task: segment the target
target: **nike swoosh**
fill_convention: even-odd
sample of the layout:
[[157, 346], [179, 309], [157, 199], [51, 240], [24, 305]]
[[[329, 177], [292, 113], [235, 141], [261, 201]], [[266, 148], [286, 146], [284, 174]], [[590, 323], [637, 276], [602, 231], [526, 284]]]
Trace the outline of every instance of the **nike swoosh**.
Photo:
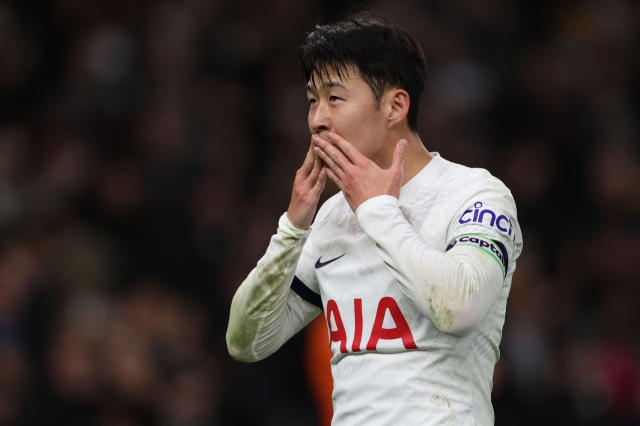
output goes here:
[[318, 259], [315, 265], [315, 268], [318, 269], [323, 267], [339, 259], [345, 255], [346, 253], [337, 257], [325, 262], [321, 262], [321, 257]]

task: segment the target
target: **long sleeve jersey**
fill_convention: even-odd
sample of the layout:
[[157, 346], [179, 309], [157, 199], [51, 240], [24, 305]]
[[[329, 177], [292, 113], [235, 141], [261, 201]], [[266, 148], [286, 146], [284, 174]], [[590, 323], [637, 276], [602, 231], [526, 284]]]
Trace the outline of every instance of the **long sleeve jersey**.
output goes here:
[[334, 426], [369, 425], [489, 425], [495, 422], [490, 398], [494, 365], [499, 357], [499, 348], [507, 301], [516, 260], [522, 251], [522, 238], [517, 221], [515, 202], [505, 185], [485, 170], [468, 168], [448, 161], [437, 154], [421, 171], [401, 188], [400, 197], [378, 196], [366, 201], [353, 213], [341, 192], [328, 200], [320, 209], [311, 230], [296, 230], [283, 214], [265, 255], [240, 287], [233, 300], [227, 339], [229, 351], [234, 358], [248, 362], [256, 361], [271, 354], [320, 313], [324, 313], [333, 357], [331, 363], [334, 385]]

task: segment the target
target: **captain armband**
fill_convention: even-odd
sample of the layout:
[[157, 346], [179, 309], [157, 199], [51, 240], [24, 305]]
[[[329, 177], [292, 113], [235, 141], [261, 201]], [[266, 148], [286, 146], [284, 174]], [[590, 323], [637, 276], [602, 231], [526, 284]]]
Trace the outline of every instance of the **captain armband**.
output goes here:
[[458, 246], [469, 246], [474, 247], [489, 254], [499, 265], [505, 277], [508, 269], [508, 254], [504, 244], [498, 241], [491, 239], [480, 234], [463, 234], [454, 238], [448, 245], [445, 251], [448, 251]]

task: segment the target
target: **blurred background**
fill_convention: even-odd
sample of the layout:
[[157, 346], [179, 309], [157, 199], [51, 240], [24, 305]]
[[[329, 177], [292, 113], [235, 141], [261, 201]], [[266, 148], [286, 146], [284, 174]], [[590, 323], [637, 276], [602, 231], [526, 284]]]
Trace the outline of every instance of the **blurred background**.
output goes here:
[[[361, 10], [375, 10], [409, 30], [420, 40], [429, 62], [430, 78], [420, 114], [420, 135], [427, 148], [454, 162], [488, 169], [513, 191], [526, 244], [514, 277], [493, 393], [497, 425], [639, 425], [640, 415], [640, 2], [629, 0], [447, 0], [362, 2], [323, 0], [0, 0], [0, 425], [196, 426], [215, 425], [326, 425], [327, 411], [320, 398], [325, 365], [316, 362], [323, 343], [304, 330], [270, 359], [247, 366], [234, 361], [227, 354], [224, 339], [230, 302], [235, 290], [262, 255], [288, 203], [293, 177], [308, 150], [307, 103], [297, 55], [305, 30]], [[329, 186], [325, 199], [337, 190]]]

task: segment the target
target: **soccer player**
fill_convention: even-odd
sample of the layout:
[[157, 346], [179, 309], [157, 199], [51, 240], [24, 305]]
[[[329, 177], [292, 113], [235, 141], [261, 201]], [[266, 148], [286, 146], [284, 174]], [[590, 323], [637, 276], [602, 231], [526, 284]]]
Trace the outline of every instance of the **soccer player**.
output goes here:
[[[240, 286], [233, 300], [227, 335], [228, 350], [235, 359], [250, 363], [267, 357], [323, 311], [326, 319], [332, 355], [334, 425], [489, 425], [494, 423], [491, 395], [493, 367], [497, 361], [508, 293], [522, 243], [513, 197], [504, 184], [484, 169], [473, 169], [452, 162], [426, 150], [417, 133], [418, 108], [427, 76], [425, 56], [414, 36], [377, 15], [363, 14], [330, 25], [318, 26], [307, 36], [301, 54], [310, 107], [308, 120], [313, 139], [304, 163], [295, 176], [291, 201], [263, 258]], [[311, 228], [316, 208], [328, 176], [342, 190], [323, 204]]]

